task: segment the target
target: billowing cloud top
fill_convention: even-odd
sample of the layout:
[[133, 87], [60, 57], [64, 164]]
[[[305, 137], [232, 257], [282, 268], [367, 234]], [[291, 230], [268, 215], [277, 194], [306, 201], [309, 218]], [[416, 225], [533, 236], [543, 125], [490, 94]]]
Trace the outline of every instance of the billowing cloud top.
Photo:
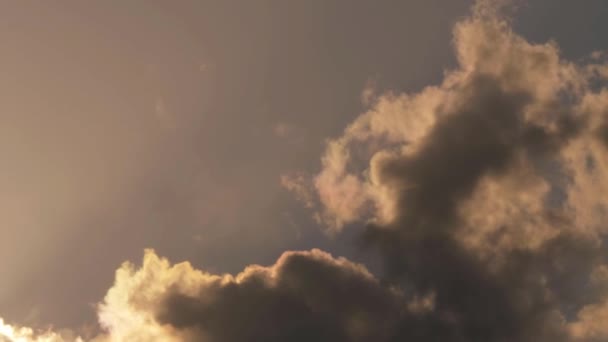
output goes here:
[[[350, 223], [365, 221], [369, 225], [363, 237], [366, 246], [382, 255], [386, 272], [378, 279], [363, 266], [318, 250], [284, 253], [271, 267], [251, 266], [236, 276], [216, 275], [193, 269], [188, 263], [174, 265], [147, 250], [141, 269], [126, 262], [117, 272], [115, 283], [97, 309], [103, 333], [92, 341], [442, 341], [595, 342], [608, 340], [608, 265], [605, 245], [608, 181], [608, 90], [599, 86], [608, 77], [608, 67], [598, 52], [586, 65], [563, 60], [555, 43], [533, 44], [514, 33], [495, 2], [478, 2], [471, 15], [454, 26], [454, 41], [459, 67], [446, 73], [442, 83], [413, 94], [365, 94], [372, 108], [349, 125], [342, 136], [330, 141], [322, 158], [322, 169], [310, 183], [301, 175], [281, 180], [309, 206], [319, 209], [319, 218], [335, 234]], [[17, 328], [0, 323], [0, 334], [12, 341], [61, 341], [76, 337], [50, 332], [37, 335], [27, 328]]]

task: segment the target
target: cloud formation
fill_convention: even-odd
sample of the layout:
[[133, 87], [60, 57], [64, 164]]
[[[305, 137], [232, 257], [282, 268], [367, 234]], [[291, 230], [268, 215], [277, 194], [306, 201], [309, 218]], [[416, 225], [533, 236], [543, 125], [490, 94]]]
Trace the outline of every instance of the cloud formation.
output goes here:
[[[606, 331], [597, 324], [605, 316], [606, 285], [592, 285], [594, 274], [606, 266], [606, 165], [605, 123], [607, 118], [608, 92], [598, 84], [605, 84], [604, 64], [598, 56], [588, 65], [563, 60], [556, 43], [533, 44], [514, 33], [498, 2], [481, 1], [474, 7], [472, 15], [454, 26], [454, 43], [459, 67], [447, 72], [442, 83], [413, 94], [385, 94], [377, 97], [371, 108], [346, 128], [342, 136], [329, 142], [322, 160], [323, 168], [314, 179], [323, 217], [330, 230], [339, 231], [347, 224], [365, 220], [368, 226], [364, 239], [367, 245], [384, 256], [388, 282], [414, 293], [434, 293], [434, 309], [426, 321], [400, 335], [406, 339], [416, 336], [447, 341], [598, 341], [608, 339]], [[421, 329], [427, 332], [418, 336], [414, 331]]]
[[7, 324], [0, 317], [0, 342], [64, 342], [68, 341], [73, 342], [83, 342], [83, 338], [76, 336], [71, 330], [65, 330], [56, 332], [49, 329], [42, 331], [35, 331], [34, 329], [27, 327], [20, 327]]
[[[607, 64], [598, 52], [587, 65], [563, 60], [556, 43], [532, 44], [513, 32], [497, 1], [479, 1], [470, 16], [455, 25], [453, 39], [459, 67], [446, 73], [442, 83], [413, 94], [365, 95], [372, 108], [347, 127], [342, 136], [328, 142], [320, 173], [312, 181], [323, 220], [334, 233], [355, 222], [367, 222], [363, 245], [382, 256], [384, 272], [377, 278], [363, 266], [318, 250], [284, 253], [271, 267], [252, 265], [236, 276], [211, 274], [194, 269], [189, 263], [172, 264], [148, 250], [140, 269], [127, 262], [117, 270], [115, 282], [98, 308], [99, 323], [104, 332], [92, 341], [224, 341], [444, 341], [593, 342], [608, 341], [608, 251], [605, 245], [608, 181], [608, 90], [597, 85], [605, 81]], [[0, 324], [1, 332], [11, 341], [63, 341], [51, 331], [41, 334]], [[314, 199], [303, 176], [283, 178], [281, 182], [309, 206]]]
[[337, 259], [322, 251], [314, 250], [307, 252], [286, 252], [271, 267], [251, 266], [236, 276], [210, 274], [192, 269], [187, 262], [173, 266], [148, 250], [141, 269], [135, 271], [131, 265], [125, 264], [118, 272], [115, 284], [100, 307], [100, 321], [111, 333], [113, 338], [120, 341], [349, 341], [384, 340], [389, 329], [406, 309], [402, 296], [399, 292], [383, 286], [362, 266], [341, 258]]

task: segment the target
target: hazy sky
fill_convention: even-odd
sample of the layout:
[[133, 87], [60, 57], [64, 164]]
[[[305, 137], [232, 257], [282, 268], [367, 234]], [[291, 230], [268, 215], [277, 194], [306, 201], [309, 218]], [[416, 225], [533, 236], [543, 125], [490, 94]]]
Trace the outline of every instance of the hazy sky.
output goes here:
[[[49, 325], [77, 330], [86, 324], [97, 325], [96, 304], [103, 300], [122, 262], [140, 260], [146, 247], [174, 262], [188, 261], [195, 267], [213, 273], [238, 272], [250, 264], [272, 265], [284, 251], [318, 248], [365, 264], [374, 271], [392, 273], [378, 265], [386, 256], [363, 253], [359, 241], [369, 218], [361, 214], [370, 208], [336, 195], [344, 184], [332, 178], [346, 176], [321, 163], [329, 139], [357, 140], [343, 130], [375, 105], [364, 100], [365, 89], [380, 97], [391, 92], [415, 94], [446, 81], [446, 71], [464, 67], [453, 49], [466, 43], [453, 38], [454, 25], [470, 17], [473, 0], [320, 1], [24, 1], [5, 1], [0, 8], [2, 52], [0, 56], [0, 155], [2, 162], [0, 177], [0, 316], [10, 323], [38, 327]], [[586, 63], [594, 51], [608, 50], [608, 2], [601, 0], [520, 0], [508, 24], [528, 45], [554, 41], [564, 62]], [[307, 195], [314, 196], [315, 208], [308, 208], [281, 184], [281, 176], [301, 174]], [[419, 172], [432, 163], [421, 156], [394, 166], [395, 172], [426, 185]], [[349, 228], [331, 227], [313, 217], [319, 213], [339, 218]], [[414, 226], [405, 210], [388, 221]], [[352, 197], [378, 199], [374, 195], [353, 190]], [[484, 88], [473, 81], [461, 81], [474, 92]], [[375, 158], [363, 157], [364, 168], [373, 168]], [[381, 184], [393, 174], [391, 166], [378, 180]], [[468, 330], [459, 339], [446, 336], [445, 341], [467, 341]], [[220, 335], [209, 341], [232, 341], [231, 337]], [[481, 37], [499, 43], [502, 35]], [[532, 93], [545, 103], [544, 90]], [[312, 185], [315, 175], [328, 183]], [[515, 71], [498, 79], [517, 78]], [[463, 197], [461, 190], [444, 196]], [[511, 108], [510, 96], [501, 108]], [[341, 206], [332, 208], [334, 196]], [[364, 148], [379, 149], [372, 142]], [[554, 171], [563, 167], [547, 166]]]

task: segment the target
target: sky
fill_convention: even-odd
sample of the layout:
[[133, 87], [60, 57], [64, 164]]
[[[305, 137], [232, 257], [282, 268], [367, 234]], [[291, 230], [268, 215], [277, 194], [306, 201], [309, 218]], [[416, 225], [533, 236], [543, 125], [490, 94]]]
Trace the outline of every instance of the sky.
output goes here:
[[602, 0], [575, 0], [239, 1], [24, 1], [6, 1], [0, 12], [2, 52], [0, 56], [0, 157], [4, 160], [0, 175], [0, 341], [48, 342], [197, 341], [555, 341], [608, 342], [608, 289], [607, 208], [608, 175], [608, 39], [608, 3]]

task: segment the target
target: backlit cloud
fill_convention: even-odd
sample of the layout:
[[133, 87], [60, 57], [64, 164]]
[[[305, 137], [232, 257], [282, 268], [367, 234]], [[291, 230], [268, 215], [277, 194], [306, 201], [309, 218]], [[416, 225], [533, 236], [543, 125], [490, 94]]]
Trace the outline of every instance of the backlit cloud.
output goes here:
[[[309, 180], [301, 174], [283, 177], [280, 182], [316, 213], [331, 232], [338, 233], [349, 224], [364, 222], [363, 247], [381, 256], [381, 272], [374, 276], [365, 266], [318, 250], [285, 252], [270, 266], [250, 265], [237, 275], [220, 275], [193, 268], [188, 262], [173, 264], [148, 249], [140, 267], [127, 262], [117, 270], [114, 283], [97, 309], [100, 332], [93, 342], [184, 341], [224, 342], [241, 341], [380, 341], [591, 342], [608, 341], [608, 260], [606, 216], [608, 205], [608, 90], [602, 87], [608, 66], [602, 53], [595, 53], [589, 62], [574, 63], [563, 58], [556, 43], [533, 44], [514, 32], [503, 12], [507, 1], [478, 1], [470, 16], [455, 24], [453, 44], [459, 65], [437, 85], [429, 86], [416, 93], [365, 93], [368, 110], [347, 126], [341, 136], [328, 141], [318, 174]], [[14, 327], [0, 322], [0, 336], [11, 341], [74, 341], [76, 336]]]

